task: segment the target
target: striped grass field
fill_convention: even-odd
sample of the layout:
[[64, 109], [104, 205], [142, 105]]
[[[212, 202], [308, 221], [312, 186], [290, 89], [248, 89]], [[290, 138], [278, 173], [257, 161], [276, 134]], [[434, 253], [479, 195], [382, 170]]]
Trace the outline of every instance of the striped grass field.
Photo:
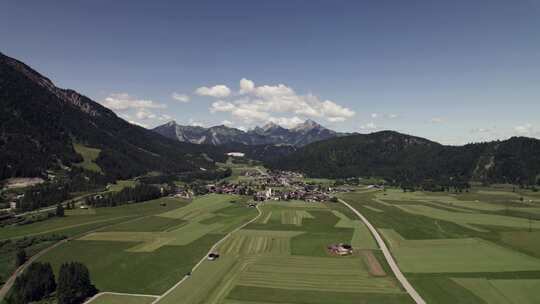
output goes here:
[[105, 241], [128, 242], [139, 242], [140, 244], [126, 250], [133, 252], [152, 252], [166, 245], [186, 245], [202, 237], [207, 234], [217, 230], [224, 225], [217, 223], [206, 225], [194, 222], [182, 226], [175, 230], [168, 232], [126, 232], [122, 231], [102, 232], [95, 232], [84, 236], [78, 239], [84, 241]]
[[281, 213], [281, 220], [282, 224], [287, 225], [291, 225], [302, 226], [302, 222], [304, 218], [313, 219], [314, 217], [308, 212], [304, 210], [293, 210], [289, 209], [287, 210], [282, 210]]
[[208, 213], [212, 213], [225, 208], [231, 206], [230, 202], [236, 199], [240, 200], [240, 197], [225, 195], [211, 194], [196, 199], [190, 204], [185, 207], [167, 212], [159, 215], [159, 216], [182, 219], [193, 220], [200, 216]]
[[375, 278], [370, 276], [361, 259], [355, 257], [340, 259], [292, 256], [288, 257], [262, 256], [254, 263], [248, 266], [246, 271], [241, 274], [237, 285], [243, 286], [264, 287], [282, 289], [294, 289], [320, 291], [349, 292], [380, 292], [384, 293], [401, 292], [394, 281], [386, 278]]
[[134, 296], [125, 295], [111, 294], [102, 294], [90, 302], [90, 304], [127, 304], [125, 303], [134, 304], [148, 304], [152, 303], [155, 299], [154, 297]]
[[492, 272], [527, 271], [540, 270], [540, 259], [535, 258], [488, 241], [476, 238], [450, 239], [408, 240], [401, 237], [397, 232], [387, 229], [379, 229], [388, 243], [402, 271], [412, 273], [459, 273]]
[[540, 296], [538, 292], [540, 288], [540, 279], [497, 279], [475, 278], [453, 278], [454, 281], [463, 287], [467, 289], [483, 300], [487, 303], [494, 304], [535, 304], [540, 302]]
[[454, 212], [431, 207], [423, 205], [398, 205], [397, 207], [406, 212], [418, 215], [421, 215], [441, 220], [452, 222], [464, 227], [481, 232], [486, 232], [486, 230], [472, 225], [499, 226], [514, 228], [528, 229], [529, 225], [534, 229], [540, 229], [540, 221], [534, 220], [530, 221], [527, 219], [493, 214], [471, 213]]

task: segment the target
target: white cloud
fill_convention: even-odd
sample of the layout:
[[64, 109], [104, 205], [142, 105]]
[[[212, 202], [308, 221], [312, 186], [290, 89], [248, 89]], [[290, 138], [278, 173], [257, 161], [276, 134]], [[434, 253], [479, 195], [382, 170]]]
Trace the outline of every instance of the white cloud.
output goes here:
[[304, 120], [296, 116], [288, 118], [286, 117], [270, 117], [269, 121], [279, 125], [286, 128], [292, 128], [304, 122]]
[[210, 109], [211, 113], [220, 112], [229, 112], [232, 116], [249, 124], [257, 122], [266, 122], [272, 119], [276, 121], [281, 120], [288, 124], [295, 117], [301, 116], [313, 118], [322, 118], [332, 122], [341, 122], [356, 115], [354, 111], [329, 100], [321, 100], [316, 96], [311, 94], [301, 95], [297, 94], [293, 89], [283, 84], [256, 86], [253, 81], [243, 78], [240, 82], [240, 88], [239, 93], [242, 97], [236, 100], [230, 101], [219, 100], [213, 103]]
[[240, 81], [240, 87], [239, 94], [245, 94], [250, 92], [254, 90], [255, 87], [254, 82], [245, 78], [242, 78]]
[[528, 123], [525, 124], [521, 125], [519, 125], [514, 127], [514, 132], [518, 134], [519, 135], [529, 135], [533, 133], [533, 128], [532, 124]]
[[228, 126], [232, 126], [234, 123], [232, 121], [226, 120], [224, 120], [220, 123], [223, 125]]
[[216, 85], [210, 88], [205, 86], [197, 88], [194, 93], [200, 96], [208, 96], [218, 98], [223, 98], [228, 96], [231, 94], [231, 90], [225, 85]]
[[392, 113], [388, 114], [375, 113], [371, 113], [370, 116], [373, 119], [395, 119], [399, 117], [399, 115], [397, 114]]
[[470, 130], [470, 133], [488, 133], [492, 131], [492, 129], [488, 128], [474, 128]]
[[173, 92], [171, 96], [174, 100], [184, 103], [186, 103], [190, 101], [190, 96], [184, 94]]
[[168, 121], [172, 120], [172, 117], [170, 115], [164, 114], [162, 114], [158, 116], [158, 120], [163, 121]]
[[130, 123], [134, 125], [136, 125], [144, 128], [148, 128], [148, 125], [145, 124], [140, 122], [129, 120], [131, 121], [127, 121]]
[[140, 120], [142, 120], [155, 119], [157, 116], [155, 114], [143, 109], [141, 109], [135, 113], [135, 117]]
[[375, 123], [371, 122], [368, 123], [360, 126], [361, 131], [362, 130], [373, 130], [377, 129], [377, 127]]
[[102, 105], [112, 110], [119, 111], [124, 111], [130, 109], [166, 108], [166, 105], [158, 103], [152, 100], [139, 99], [126, 93], [112, 93], [101, 102]]
[[433, 118], [432, 118], [428, 121], [435, 124], [446, 122], [445, 121], [443, 118], [439, 117], [435, 117]]

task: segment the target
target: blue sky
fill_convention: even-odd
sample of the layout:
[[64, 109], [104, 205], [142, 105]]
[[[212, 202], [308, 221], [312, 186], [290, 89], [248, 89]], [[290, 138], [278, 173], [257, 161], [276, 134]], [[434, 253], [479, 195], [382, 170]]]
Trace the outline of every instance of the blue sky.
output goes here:
[[224, 123], [245, 129], [271, 120], [288, 126], [309, 117], [338, 131], [370, 132], [385, 129], [393, 129], [450, 144], [505, 138], [515, 135], [540, 137], [540, 0], [370, 1], [145, 1], [48, 1], [4, 0], [0, 12], [0, 52], [22, 60], [49, 77], [59, 86], [74, 89], [109, 107], [128, 120], [151, 127], [172, 119], [182, 124], [214, 125]]

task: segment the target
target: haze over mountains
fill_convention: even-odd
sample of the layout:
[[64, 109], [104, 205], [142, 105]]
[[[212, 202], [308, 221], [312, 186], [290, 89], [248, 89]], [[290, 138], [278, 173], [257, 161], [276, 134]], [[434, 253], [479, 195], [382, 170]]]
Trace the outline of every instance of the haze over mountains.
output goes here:
[[164, 136], [183, 142], [188, 142], [198, 144], [204, 144], [221, 145], [231, 143], [241, 143], [247, 145], [290, 145], [298, 147], [303, 146], [318, 141], [341, 136], [348, 135], [344, 133], [339, 133], [326, 128], [314, 121], [309, 119], [304, 122], [292, 128], [284, 128], [277, 124], [271, 122], [261, 127], [257, 127], [249, 131], [245, 131], [223, 125], [215, 126], [207, 128], [199, 126], [188, 126], [180, 125], [173, 121], [157, 127], [152, 130]]

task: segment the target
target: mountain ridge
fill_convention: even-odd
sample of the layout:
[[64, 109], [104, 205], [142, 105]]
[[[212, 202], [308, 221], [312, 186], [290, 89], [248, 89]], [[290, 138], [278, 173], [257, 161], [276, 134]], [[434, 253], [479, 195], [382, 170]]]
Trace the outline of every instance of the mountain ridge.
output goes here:
[[273, 122], [270, 122], [261, 127], [258, 126], [250, 130], [246, 131], [223, 125], [208, 127], [179, 125], [174, 120], [153, 128], [152, 131], [178, 141], [199, 144], [221, 145], [231, 143], [241, 143], [247, 145], [291, 145], [296, 147], [300, 147], [310, 143], [335, 137], [345, 136], [350, 134], [335, 132], [309, 119], [291, 128], [285, 128]]
[[73, 147], [73, 143], [80, 143], [102, 150], [95, 162], [112, 178], [127, 178], [154, 170], [161, 171], [184, 171], [197, 170], [201, 167], [211, 167], [215, 165], [202, 156], [203, 152], [208, 157], [219, 159], [222, 155], [207, 147], [173, 141], [143, 128], [131, 124], [120, 118], [112, 111], [87, 97], [73, 90], [57, 88], [51, 80], [20, 61], [0, 53], [0, 179], [23, 176], [40, 176], [50, 169], [59, 169], [81, 161], [81, 155], [77, 154]]
[[269, 161], [268, 166], [275, 169], [301, 171], [312, 177], [341, 178], [374, 176], [387, 179], [418, 183], [427, 180], [455, 179], [470, 180], [492, 183], [509, 183], [540, 184], [540, 140], [527, 137], [513, 137], [509, 139], [458, 146], [445, 145], [423, 138], [392, 131], [380, 131], [368, 134], [357, 134], [349, 136], [324, 140], [307, 145], [287, 155]]

